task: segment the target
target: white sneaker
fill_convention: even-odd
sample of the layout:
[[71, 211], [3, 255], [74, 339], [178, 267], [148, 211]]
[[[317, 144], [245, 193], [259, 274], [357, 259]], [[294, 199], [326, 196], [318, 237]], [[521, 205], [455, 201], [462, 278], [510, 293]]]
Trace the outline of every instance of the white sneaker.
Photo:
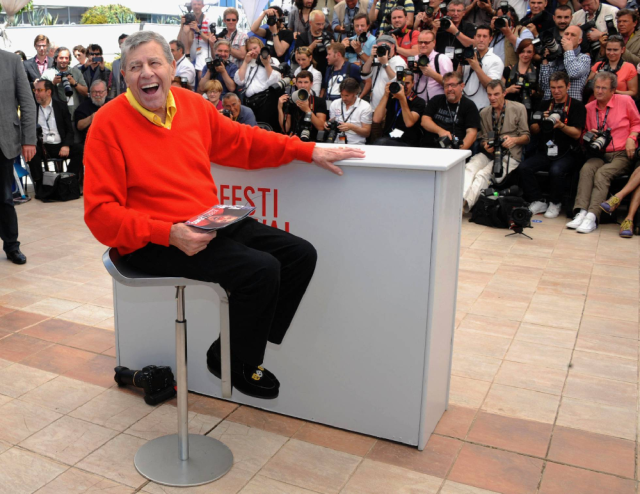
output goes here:
[[592, 213], [588, 213], [585, 218], [581, 224], [576, 230], [579, 233], [585, 233], [585, 234], [593, 232], [597, 229], [596, 216]]
[[560, 204], [549, 203], [546, 213], [545, 212], [544, 217], [549, 218], [555, 218], [559, 216], [561, 209], [562, 205]]
[[547, 203], [540, 201], [534, 201], [534, 202], [530, 204], [529, 209], [533, 215], [539, 214], [544, 212], [547, 211], [548, 207]]
[[576, 215], [572, 221], [567, 223], [566, 227], [570, 229], [576, 229], [581, 225], [587, 214], [587, 210], [580, 210], [580, 212]]

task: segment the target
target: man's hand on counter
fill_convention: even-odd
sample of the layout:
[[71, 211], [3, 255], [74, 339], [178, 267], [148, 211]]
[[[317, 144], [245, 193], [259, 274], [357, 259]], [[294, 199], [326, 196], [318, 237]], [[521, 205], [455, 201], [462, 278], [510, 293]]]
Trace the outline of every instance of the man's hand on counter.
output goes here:
[[342, 175], [343, 173], [341, 169], [333, 164], [334, 162], [353, 158], [364, 158], [365, 154], [364, 150], [356, 148], [340, 147], [330, 148], [326, 148], [315, 146], [312, 155], [312, 161], [317, 165], [338, 175]]

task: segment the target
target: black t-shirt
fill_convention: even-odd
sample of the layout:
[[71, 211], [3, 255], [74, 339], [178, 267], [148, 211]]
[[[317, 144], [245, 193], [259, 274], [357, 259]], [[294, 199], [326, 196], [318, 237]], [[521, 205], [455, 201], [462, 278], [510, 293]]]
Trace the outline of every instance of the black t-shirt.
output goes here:
[[[464, 47], [457, 37], [450, 33], [442, 29], [439, 29], [436, 36], [436, 52], [446, 54], [446, 48], [453, 46], [455, 49]], [[462, 32], [461, 33], [470, 38], [473, 39], [475, 35], [476, 28], [473, 24], [462, 21], [457, 29]]]
[[[540, 13], [542, 14], [539, 20], [536, 21], [535, 26], [538, 33], [540, 33], [545, 30], [552, 29], [555, 25], [552, 14], [545, 10]], [[534, 16], [529, 14], [521, 20], [521, 25], [526, 26], [531, 23]]]
[[[82, 138], [83, 143], [85, 141], [87, 133], [90, 128], [90, 126], [83, 131], [78, 130], [77, 127], [79, 121], [84, 119], [97, 112], [101, 107], [96, 106], [88, 96], [77, 108], [74, 113], [73, 118], [73, 122], [79, 134]], [[107, 98], [105, 105], [111, 100]]]
[[[281, 42], [287, 43], [290, 48], [294, 41], [293, 32], [287, 29], [282, 29], [278, 32], [278, 36]], [[283, 63], [286, 53], [278, 55], [275, 50], [275, 46], [272, 46], [270, 52], [271, 50], [271, 57], [278, 58]], [[272, 32], [268, 29], [268, 24], [262, 27], [264, 27], [266, 31], [265, 37], [264, 37], [266, 41], [273, 41], [274, 36]], [[289, 50], [287, 48], [287, 53]]]
[[[437, 95], [430, 99], [427, 105], [423, 115], [431, 117], [435, 124], [456, 136], [462, 141], [466, 135], [466, 129], [471, 128], [480, 129], [480, 119], [479, 112], [474, 102], [463, 95], [459, 104], [451, 104], [447, 102], [445, 95]], [[438, 147], [437, 140], [439, 135], [425, 131], [425, 136], [421, 142], [421, 147]]]
[[[404, 132], [400, 140], [405, 143], [411, 146], [418, 147], [422, 133], [420, 117], [412, 127], [407, 128], [402, 115], [402, 110], [399, 102], [397, 99], [390, 97], [387, 104], [384, 130], [385, 136], [395, 129], [398, 129]], [[408, 101], [410, 111], [415, 112], [421, 116], [424, 112], [427, 103], [421, 98], [414, 95], [413, 99]]]
[[[328, 66], [327, 57], [327, 49], [321, 44], [319, 42], [313, 52], [313, 57], [316, 62], [316, 68], [320, 73], [324, 75]], [[310, 30], [305, 33], [301, 33], [296, 40], [296, 49], [305, 46], [309, 46], [313, 42], [313, 38]], [[327, 29], [326, 32], [332, 35]], [[330, 38], [333, 40], [333, 37]]]
[[[304, 119], [305, 113], [296, 106], [295, 107], [291, 116], [291, 127], [290, 131], [295, 135], [299, 136], [301, 130], [299, 126]], [[325, 114], [328, 121], [328, 113], [327, 105], [325, 100], [316, 96], [312, 96], [311, 104], [310, 104], [312, 112], [316, 114]], [[312, 123], [311, 132], [311, 142], [316, 142], [318, 131]]]
[[[550, 133], [539, 132], [539, 150], [547, 156], [548, 142], [553, 141], [558, 147], [558, 154], [556, 159], [564, 156], [566, 153], [571, 151], [571, 147], [578, 145], [579, 141], [573, 139], [559, 129], [553, 129]], [[563, 104], [554, 106], [562, 111], [568, 105], [568, 115], [563, 122], [568, 126], [583, 129], [586, 122], [586, 109], [583, 103], [572, 98], [568, 98], [567, 102]], [[549, 110], [552, 100], [544, 100], [539, 104], [538, 111], [544, 112]]]

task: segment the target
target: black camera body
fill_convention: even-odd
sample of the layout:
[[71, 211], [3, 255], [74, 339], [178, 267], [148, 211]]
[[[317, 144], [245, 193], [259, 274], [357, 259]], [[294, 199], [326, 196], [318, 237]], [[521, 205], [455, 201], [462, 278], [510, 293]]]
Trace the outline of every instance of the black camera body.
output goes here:
[[230, 110], [226, 109], [223, 109], [221, 113], [224, 116], [232, 119], [232, 115]]
[[[594, 29], [598, 29], [596, 27], [595, 20], [594, 20], [587, 22], [580, 26], [585, 36], [590, 30]], [[595, 40], [597, 41], [590, 42], [589, 47], [590, 45], [590, 51], [594, 52], [600, 49], [601, 45], [600, 40]]]
[[379, 57], [383, 57], [388, 56], [389, 52], [389, 48], [385, 45], [381, 45], [376, 48], [376, 56]]
[[520, 92], [521, 98], [522, 103], [529, 112], [532, 108], [532, 102], [531, 97], [532, 91], [536, 89], [537, 85], [537, 77], [536, 73], [532, 72], [527, 72], [525, 75], [518, 74], [518, 78], [515, 84], [516, 86], [521, 88]]
[[59, 72], [55, 75], [61, 77], [64, 90], [66, 96], [69, 97], [73, 95], [73, 89], [68, 79], [69, 73], [69, 72], [64, 71], [66, 72]]
[[607, 128], [606, 130], [597, 132], [586, 132], [583, 137], [583, 141], [587, 144], [588, 150], [595, 154], [600, 155], [604, 154], [607, 147], [610, 143], [612, 139], [611, 132], [611, 128]]
[[398, 68], [396, 71], [396, 81], [392, 82], [389, 87], [390, 94], [396, 94], [400, 92], [403, 86], [405, 78], [405, 72], [404, 68]]
[[327, 50], [333, 41], [333, 37], [324, 30], [320, 36], [314, 37], [318, 42], [316, 49], [318, 52], [324, 54]]
[[476, 57], [477, 50], [472, 46], [462, 48], [458, 48], [454, 50], [454, 59], [461, 65], [468, 65], [468, 61], [466, 60]]
[[300, 131], [299, 136], [301, 141], [305, 142], [309, 142], [311, 137], [312, 123], [311, 119], [312, 119], [312, 112], [307, 112], [304, 117], [300, 124]]
[[441, 149], [460, 149], [462, 142], [458, 137], [454, 135], [452, 139], [447, 136], [443, 136], [438, 138], [438, 143]]
[[608, 37], [609, 36], [618, 35], [619, 33], [614, 22], [614, 16], [612, 15], [608, 15], [604, 17], [604, 19], [606, 24]]
[[566, 114], [563, 109], [555, 109], [550, 112], [548, 117], [544, 118], [544, 112], [540, 111], [533, 113], [532, 118], [532, 123], [536, 123], [540, 125], [542, 132], [547, 133], [552, 132], [555, 125], [558, 121], [562, 121], [566, 118]]
[[495, 29], [498, 30], [502, 29], [509, 26], [510, 24], [510, 18], [506, 16], [500, 16], [495, 19], [494, 24]]
[[[365, 31], [356, 36], [356, 40], [362, 45], [363, 45], [367, 42], [368, 38], [368, 33], [369, 32]], [[346, 52], [353, 53], [355, 53], [355, 51], [350, 45], [346, 47]], [[351, 38], [352, 37], [356, 35], [354, 34], [350, 35], [352, 36], [347, 36]]]
[[138, 371], [131, 370], [126, 367], [119, 366], [115, 368], [115, 374], [114, 379], [119, 387], [130, 385], [143, 389], [145, 393], [144, 399], [147, 404], [154, 406], [164, 401], [174, 397], [176, 393], [174, 377], [170, 367], [150, 365]]
[[339, 133], [339, 128], [340, 122], [335, 120], [331, 120], [327, 123], [328, 129], [318, 132], [317, 142], [336, 143], [335, 142]]
[[408, 69], [415, 73], [421, 73], [420, 67], [428, 67], [429, 63], [429, 57], [423, 54], [416, 57], [408, 57]]
[[188, 12], [184, 15], [185, 23], [186, 25], [190, 24], [193, 22], [197, 22], [197, 20], [195, 14], [192, 12]]
[[275, 26], [277, 22], [277, 18], [276, 15], [268, 15], [267, 18], [266, 24], [269, 26]]
[[445, 31], [451, 27], [452, 23], [453, 22], [451, 17], [447, 15], [446, 15], [440, 19], [440, 27]]

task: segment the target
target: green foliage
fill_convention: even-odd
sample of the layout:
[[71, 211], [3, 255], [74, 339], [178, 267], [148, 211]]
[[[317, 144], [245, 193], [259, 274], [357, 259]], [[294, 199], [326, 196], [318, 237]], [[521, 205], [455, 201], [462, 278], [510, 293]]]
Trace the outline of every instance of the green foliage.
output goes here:
[[[33, 10], [33, 0], [30, 0], [28, 4], [24, 7], [17, 13], [14, 15], [16, 16], [11, 19], [7, 18], [7, 26], [17, 26], [19, 23], [21, 19], [22, 14]], [[1, 2], [0, 3], [0, 11], [3, 10]]]
[[33, 26], [53, 25], [57, 24], [58, 18], [57, 15], [54, 19], [50, 13], [46, 13], [44, 9], [37, 8], [27, 13], [28, 22]]
[[81, 24], [113, 24], [138, 23], [139, 21], [136, 17], [133, 11], [121, 5], [111, 4], [112, 5], [97, 6], [89, 9], [82, 15]]

